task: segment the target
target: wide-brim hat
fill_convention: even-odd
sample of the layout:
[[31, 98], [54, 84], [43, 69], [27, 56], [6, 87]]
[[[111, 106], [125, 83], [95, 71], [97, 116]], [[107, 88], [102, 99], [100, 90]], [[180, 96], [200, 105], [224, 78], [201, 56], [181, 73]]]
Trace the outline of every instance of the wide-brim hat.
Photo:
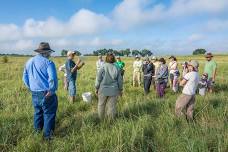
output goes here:
[[209, 58], [213, 57], [212, 53], [208, 53], [204, 56], [207, 58]]
[[39, 45], [38, 49], [34, 50], [35, 52], [40, 53], [51, 52], [55, 52], [55, 51], [51, 49], [49, 43], [45, 42], [41, 42]]

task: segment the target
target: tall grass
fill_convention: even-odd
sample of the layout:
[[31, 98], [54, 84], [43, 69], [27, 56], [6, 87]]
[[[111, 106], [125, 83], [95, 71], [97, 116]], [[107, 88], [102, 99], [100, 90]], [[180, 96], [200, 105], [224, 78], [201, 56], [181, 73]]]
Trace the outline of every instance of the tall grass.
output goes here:
[[[205, 97], [197, 96], [197, 100], [195, 110], [196, 119], [193, 123], [189, 123], [183, 118], [176, 118], [174, 114], [175, 101], [178, 95], [167, 90], [165, 99], [157, 99], [153, 90], [148, 96], [144, 96], [142, 87], [134, 88], [131, 86], [132, 70], [132, 64], [133, 60], [128, 58], [124, 59], [127, 65], [125, 78], [124, 93], [123, 97], [119, 99], [118, 106], [118, 115], [116, 120], [112, 121], [99, 121], [97, 114], [97, 100], [94, 96], [92, 104], [83, 103], [80, 95], [84, 92], [94, 90], [95, 72], [96, 74], [95, 63], [96, 58], [84, 58], [86, 65], [79, 73], [77, 84], [77, 94], [81, 101], [71, 105], [67, 100], [67, 93], [63, 89], [63, 73], [58, 73], [59, 77], [59, 89], [57, 93], [59, 101], [55, 134], [55, 139], [50, 143], [43, 141], [42, 135], [33, 133], [33, 110], [30, 93], [24, 86], [21, 79], [24, 64], [28, 58], [9, 58], [15, 63], [0, 64], [0, 151], [29, 151], [34, 152], [43, 151], [58, 151], [62, 152], [75, 151], [127, 151], [136, 152], [143, 151], [188, 152], [209, 151], [228, 152], [228, 84], [227, 79], [228, 63], [226, 63], [228, 56], [223, 56], [215, 58], [218, 62], [218, 77], [216, 87], [217, 92], [213, 94], [209, 94]], [[54, 58], [57, 67], [65, 62], [63, 58]], [[201, 61], [200, 72], [202, 72], [204, 58], [197, 56], [195, 58]], [[189, 59], [191, 57], [180, 57], [181, 61]]]

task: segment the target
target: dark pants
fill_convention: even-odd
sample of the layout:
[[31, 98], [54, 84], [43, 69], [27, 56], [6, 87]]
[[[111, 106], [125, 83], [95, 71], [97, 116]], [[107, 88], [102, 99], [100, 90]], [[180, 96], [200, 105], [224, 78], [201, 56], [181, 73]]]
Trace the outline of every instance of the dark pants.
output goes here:
[[161, 83], [157, 83], [156, 86], [157, 94], [159, 97], [163, 97], [165, 93], [166, 83], [164, 82], [159, 82]]
[[42, 91], [38, 92], [32, 92], [32, 98], [34, 109], [34, 127], [36, 131], [42, 131], [40, 130], [44, 129], [44, 136], [45, 138], [49, 138], [52, 134], [54, 130], [55, 126], [56, 111], [57, 111], [58, 104], [58, 100], [56, 94], [54, 94], [51, 96], [47, 98], [45, 96], [47, 92], [45, 91]]
[[152, 80], [152, 77], [144, 77], [144, 91], [147, 95], [150, 91], [150, 88]]

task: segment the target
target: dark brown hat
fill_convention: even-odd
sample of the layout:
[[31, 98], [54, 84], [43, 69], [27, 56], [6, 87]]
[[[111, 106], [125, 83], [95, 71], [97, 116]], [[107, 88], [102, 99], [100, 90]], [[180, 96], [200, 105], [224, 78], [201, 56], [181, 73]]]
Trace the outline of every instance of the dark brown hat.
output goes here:
[[41, 42], [39, 45], [38, 49], [34, 50], [35, 52], [40, 53], [51, 52], [55, 52], [55, 51], [51, 49], [49, 43], [45, 42]]
[[207, 58], [209, 58], [213, 57], [212, 53], [208, 53], [204, 56]]

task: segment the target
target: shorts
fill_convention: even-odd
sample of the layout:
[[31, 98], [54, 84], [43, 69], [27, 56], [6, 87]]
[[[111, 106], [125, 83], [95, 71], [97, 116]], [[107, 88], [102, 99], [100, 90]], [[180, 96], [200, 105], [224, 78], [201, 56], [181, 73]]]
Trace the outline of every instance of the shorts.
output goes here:
[[72, 80], [68, 81], [68, 88], [69, 96], [72, 96], [70, 97], [75, 96], [76, 96], [76, 87], [75, 80]]

